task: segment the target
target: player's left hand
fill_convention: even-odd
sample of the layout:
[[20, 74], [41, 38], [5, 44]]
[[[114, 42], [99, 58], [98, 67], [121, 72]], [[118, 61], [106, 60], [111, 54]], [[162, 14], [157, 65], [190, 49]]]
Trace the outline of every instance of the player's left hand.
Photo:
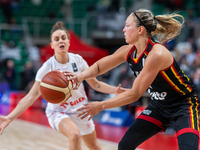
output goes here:
[[102, 102], [93, 102], [89, 103], [83, 104], [84, 106], [76, 110], [81, 112], [78, 114], [78, 117], [82, 116], [81, 117], [81, 119], [83, 119], [87, 117], [88, 115], [89, 117], [88, 121], [89, 120], [92, 119], [93, 116], [97, 114], [101, 111], [103, 110], [101, 103]]
[[117, 95], [126, 91], [130, 89], [128, 89], [122, 88], [120, 83], [117, 88], [116, 86], [115, 94]]

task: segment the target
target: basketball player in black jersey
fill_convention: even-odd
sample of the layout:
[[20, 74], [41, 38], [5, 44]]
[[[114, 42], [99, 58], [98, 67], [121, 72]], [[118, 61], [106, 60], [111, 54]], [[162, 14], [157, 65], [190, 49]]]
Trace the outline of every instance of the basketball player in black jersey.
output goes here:
[[[155, 16], [148, 10], [140, 9], [135, 12], [130, 14], [127, 19], [123, 30], [125, 39], [128, 44], [121, 47], [113, 54], [103, 58], [95, 63], [89, 68], [80, 74], [76, 75], [72, 73], [65, 73], [68, 75], [72, 75], [71, 79], [76, 80], [77, 88], [82, 81], [88, 78], [102, 74], [124, 62], [127, 61], [136, 77], [131, 89], [124, 92], [111, 99], [100, 102], [92, 102], [79, 109], [80, 113], [79, 116], [85, 117], [91, 114], [90, 118], [91, 118], [102, 110], [128, 104], [138, 100], [147, 89], [150, 94], [152, 100], [147, 107], [131, 125], [118, 145], [118, 150], [134, 150], [139, 145], [146, 140], [160, 131], [165, 131], [166, 128], [171, 125], [175, 129], [177, 136], [179, 148], [181, 150], [198, 150], [199, 140], [199, 117], [198, 110], [199, 103], [194, 86], [189, 79], [180, 68], [175, 60], [169, 50], [160, 43], [172, 40], [174, 38], [179, 34], [184, 23], [184, 18], [180, 15], [176, 14], [160, 15]], [[158, 35], [159, 43], [151, 37], [156, 34]], [[182, 19], [183, 21], [179, 22], [176, 18]]]

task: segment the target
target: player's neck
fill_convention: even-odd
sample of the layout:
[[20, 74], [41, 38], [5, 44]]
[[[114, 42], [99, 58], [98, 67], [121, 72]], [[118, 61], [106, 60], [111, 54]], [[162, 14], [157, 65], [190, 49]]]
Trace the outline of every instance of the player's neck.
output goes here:
[[145, 38], [141, 39], [141, 40], [136, 43], [138, 44], [135, 44], [135, 46], [137, 50], [137, 55], [140, 56], [142, 54], [146, 47], [148, 42], [148, 39], [146, 38]]
[[68, 55], [61, 56], [59, 55], [55, 55], [55, 59], [58, 60], [56, 61], [62, 64], [65, 64], [69, 62], [69, 58]]

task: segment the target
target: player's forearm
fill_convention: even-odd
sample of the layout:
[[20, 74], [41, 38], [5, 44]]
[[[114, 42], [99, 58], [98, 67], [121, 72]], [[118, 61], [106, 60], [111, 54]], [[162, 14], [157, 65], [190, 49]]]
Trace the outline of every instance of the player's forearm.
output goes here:
[[28, 108], [32, 105], [34, 101], [32, 99], [28, 98], [27, 94], [18, 104], [12, 112], [8, 115], [5, 117], [12, 121], [18, 117]]
[[99, 81], [97, 85], [96, 84], [96, 88], [95, 86], [94, 89], [100, 92], [105, 93], [111, 94], [115, 94], [116, 89], [117, 87], [112, 86], [100, 81]]
[[135, 94], [131, 91], [133, 90], [128, 90], [120, 94], [115, 97], [108, 100], [107, 100], [100, 102], [101, 107], [104, 109], [108, 109], [117, 107], [126, 105], [132, 103], [136, 101], [140, 98], [140, 95], [139, 94]]

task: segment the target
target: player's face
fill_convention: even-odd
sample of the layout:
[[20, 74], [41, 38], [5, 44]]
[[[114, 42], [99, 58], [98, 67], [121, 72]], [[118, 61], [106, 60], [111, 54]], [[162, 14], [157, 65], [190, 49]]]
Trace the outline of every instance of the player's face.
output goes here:
[[53, 50], [54, 48], [55, 53], [63, 53], [68, 52], [69, 46], [70, 45], [68, 37], [65, 31], [63, 30], [55, 30], [57, 31], [53, 32], [51, 39], [51, 43], [50, 44], [52, 48]]
[[134, 18], [132, 14], [130, 14], [127, 18], [125, 24], [125, 26], [123, 30], [126, 42], [126, 43], [131, 44], [133, 44], [137, 41], [138, 37], [138, 26], [137, 28], [135, 21], [134, 23]]

